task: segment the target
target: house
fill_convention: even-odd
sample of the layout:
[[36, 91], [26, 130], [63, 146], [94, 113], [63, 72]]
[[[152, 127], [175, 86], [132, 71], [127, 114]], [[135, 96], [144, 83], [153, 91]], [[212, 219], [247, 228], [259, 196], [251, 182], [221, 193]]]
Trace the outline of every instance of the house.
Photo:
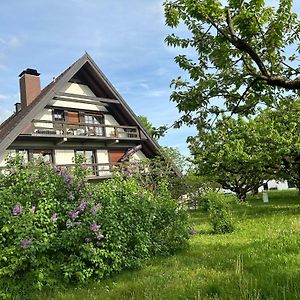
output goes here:
[[89, 55], [85, 54], [45, 87], [41, 91], [40, 84], [40, 74], [35, 69], [28, 69], [19, 74], [21, 103], [16, 103], [16, 112], [0, 125], [0, 167], [4, 167], [7, 155], [21, 154], [26, 161], [39, 157], [58, 166], [73, 166], [76, 153], [84, 156], [92, 178], [103, 178], [111, 176], [112, 166], [121, 161], [132, 157], [137, 160], [153, 157], [159, 153], [159, 146], [147, 132], [134, 113]]

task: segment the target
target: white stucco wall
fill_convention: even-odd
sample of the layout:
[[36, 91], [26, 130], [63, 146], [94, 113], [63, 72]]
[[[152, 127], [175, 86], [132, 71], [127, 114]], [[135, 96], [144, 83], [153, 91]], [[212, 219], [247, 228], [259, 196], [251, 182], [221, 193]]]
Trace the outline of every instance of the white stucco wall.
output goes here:
[[106, 150], [97, 150], [97, 160], [99, 164], [102, 163], [109, 163], [109, 158], [108, 151]]
[[74, 156], [75, 158], [74, 150], [55, 150], [55, 156], [56, 164], [58, 165], [69, 164], [73, 164], [74, 162]]
[[95, 96], [95, 95], [90, 88], [86, 85], [84, 85], [76, 83], [72, 83], [68, 82], [61, 90], [61, 92], [65, 93], [69, 93], [81, 95], [90, 96]]
[[[34, 118], [37, 120], [53, 121], [52, 112], [52, 110], [50, 109], [44, 109]], [[47, 128], [53, 128], [53, 124], [49, 123], [42, 123], [36, 122], [35, 125], [36, 127]]]
[[[52, 100], [51, 100], [49, 104], [50, 105], [55, 107], [59, 107], [77, 109], [81, 109], [85, 110], [98, 111], [107, 112], [107, 110], [104, 106], [92, 104], [75, 102], [70, 101]], [[89, 101], [87, 100], [85, 99], [85, 101]], [[66, 98], [67, 100], [67, 97], [63, 97]]]
[[[103, 111], [107, 112], [107, 110], [104, 106], [92, 104], [85, 103], [81, 103], [68, 101], [69, 102], [58, 100], [51, 100], [49, 104], [53, 106], [60, 107], [64, 107], [68, 108], [89, 110], [98, 111]], [[95, 95], [88, 86], [80, 84], [68, 82], [59, 92], [75, 94], [86, 96], [95, 96]], [[70, 97], [65, 96], [62, 98], [69, 99], [71, 98], [74, 99], [82, 100], [81, 98], [77, 98], [74, 96]], [[86, 102], [89, 99], [85, 99]]]
[[[106, 150], [97, 150], [97, 154], [96, 152], [98, 164], [108, 164], [109, 162], [109, 158], [108, 151]], [[99, 176], [110, 176], [111, 174], [109, 165], [102, 165], [104, 166], [99, 166], [98, 169]]]
[[141, 160], [145, 160], [146, 158], [146, 157], [142, 151], [140, 150], [138, 151], [134, 154], [132, 155], [131, 159], [140, 161]]
[[[104, 116], [105, 120], [105, 124], [107, 125], [118, 126], [119, 124], [112, 115], [106, 115]], [[115, 131], [113, 127], [106, 127], [106, 134], [108, 137], [112, 137], [115, 136]], [[117, 130], [121, 131], [120, 129]]]

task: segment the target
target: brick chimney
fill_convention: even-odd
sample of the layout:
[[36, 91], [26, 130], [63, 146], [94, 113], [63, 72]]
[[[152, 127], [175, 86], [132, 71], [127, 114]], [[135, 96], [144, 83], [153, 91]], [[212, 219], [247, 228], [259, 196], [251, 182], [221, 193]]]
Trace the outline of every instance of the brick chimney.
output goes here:
[[35, 98], [40, 94], [41, 90], [39, 73], [34, 69], [29, 69], [29, 68], [20, 73], [19, 77], [20, 89], [21, 107], [24, 108], [34, 101]]

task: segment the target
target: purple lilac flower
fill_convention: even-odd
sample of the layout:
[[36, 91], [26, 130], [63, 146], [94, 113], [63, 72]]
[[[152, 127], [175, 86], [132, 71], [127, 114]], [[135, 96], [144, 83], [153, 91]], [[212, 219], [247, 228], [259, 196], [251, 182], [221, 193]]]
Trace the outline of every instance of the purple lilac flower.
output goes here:
[[68, 196], [68, 200], [72, 202], [73, 200], [74, 202], [75, 196], [74, 195], [70, 193]]
[[87, 201], [83, 200], [81, 200], [79, 205], [78, 208], [79, 212], [83, 212], [87, 205]]
[[92, 242], [92, 238], [88, 237], [86, 238], [85, 239], [85, 243], [89, 243]]
[[21, 239], [20, 245], [21, 249], [25, 249], [24, 250], [28, 248], [32, 243], [32, 240], [24, 239], [22, 241]]
[[58, 218], [57, 213], [54, 213], [51, 217], [51, 221], [54, 223], [56, 223], [56, 222]]
[[30, 208], [31, 213], [33, 213], [34, 214], [36, 210], [36, 207], [34, 206], [32, 206], [31, 210]]
[[16, 204], [12, 211], [13, 216], [18, 216], [22, 213], [22, 209], [21, 205], [17, 204]]
[[98, 241], [99, 240], [100, 240], [104, 238], [104, 235], [100, 232], [99, 232], [96, 237]]
[[101, 204], [99, 203], [97, 204], [93, 207], [91, 209], [91, 213], [94, 215], [96, 215], [97, 211], [102, 208]]
[[70, 185], [72, 182], [72, 178], [69, 176], [65, 176], [64, 181], [64, 182], [66, 185]]
[[100, 225], [97, 225], [94, 221], [94, 223], [90, 225], [90, 230], [94, 232], [96, 232], [100, 229]]
[[77, 218], [79, 214], [79, 211], [75, 210], [71, 211], [68, 213], [71, 219], [73, 219], [73, 220]]

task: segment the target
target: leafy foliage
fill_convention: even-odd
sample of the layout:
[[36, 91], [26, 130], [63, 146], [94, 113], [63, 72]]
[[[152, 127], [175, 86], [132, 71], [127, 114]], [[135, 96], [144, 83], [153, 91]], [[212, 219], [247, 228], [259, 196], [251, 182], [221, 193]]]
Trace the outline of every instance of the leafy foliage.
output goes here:
[[147, 130], [148, 132], [153, 138], [158, 139], [164, 136], [167, 129], [167, 127], [168, 126], [164, 125], [157, 127], [153, 126], [153, 125], [148, 119], [146, 116], [140, 115], [138, 117], [140, 121]]
[[187, 72], [190, 79], [186, 80], [180, 77], [172, 81], [175, 90], [170, 99], [176, 103], [179, 110], [184, 115], [175, 125], [180, 126], [184, 123], [197, 125], [199, 131], [209, 128], [209, 123], [222, 112], [245, 114], [253, 113], [256, 106], [260, 103], [270, 106], [275, 105], [288, 94], [297, 96], [300, 86], [300, 68], [293, 63], [299, 56], [300, 24], [296, 14], [292, 10], [292, 0], [278, 0], [275, 7], [268, 6], [264, 0], [247, 1], [241, 0], [229, 0], [225, 1], [211, 0], [178, 0], [174, 1], [166, 1], [164, 5], [165, 9], [166, 24], [171, 27], [185, 26], [188, 31], [187, 37], [181, 37], [171, 34], [166, 39], [167, 45], [189, 50], [188, 53], [192, 53], [191, 58], [184, 54], [176, 55], [175, 60], [180, 68]]
[[90, 278], [100, 279], [122, 269], [140, 266], [144, 260], [154, 255], [164, 255], [172, 253], [187, 245], [188, 234], [187, 217], [185, 211], [179, 209], [176, 203], [171, 197], [165, 184], [161, 183], [155, 194], [142, 187], [135, 178], [119, 177], [91, 187], [85, 180], [86, 169], [81, 159], [77, 160], [77, 165], [72, 175], [66, 169], [54, 167], [38, 161], [24, 164], [21, 158], [17, 156], [16, 161], [10, 161], [5, 175], [0, 178], [0, 254], [0, 287], [1, 297], [6, 298], [19, 296], [23, 298], [34, 289], [40, 289], [67, 283], [84, 282]]
[[231, 214], [229, 210], [228, 202], [228, 198], [223, 194], [213, 191], [209, 191], [209, 192], [201, 196], [199, 200], [200, 207], [209, 213], [209, 220], [212, 227], [212, 233], [216, 234], [220, 234], [229, 233], [233, 232], [234, 228], [233, 222]]
[[[237, 197], [241, 200], [245, 200], [247, 192], [256, 190], [263, 184], [264, 180], [269, 179], [276, 176], [281, 159], [281, 154], [280, 149], [272, 144], [272, 139], [268, 136], [270, 129], [270, 124], [264, 118], [256, 119], [249, 118], [247, 119], [239, 118], [237, 119], [224, 117], [216, 126], [213, 130], [200, 138], [198, 137], [194, 138], [192, 144], [191, 149], [194, 156], [197, 167], [197, 172], [201, 175], [211, 176], [217, 182], [225, 189], [229, 189], [237, 194]], [[280, 133], [273, 131], [273, 139], [277, 138], [277, 141], [281, 140]]]

